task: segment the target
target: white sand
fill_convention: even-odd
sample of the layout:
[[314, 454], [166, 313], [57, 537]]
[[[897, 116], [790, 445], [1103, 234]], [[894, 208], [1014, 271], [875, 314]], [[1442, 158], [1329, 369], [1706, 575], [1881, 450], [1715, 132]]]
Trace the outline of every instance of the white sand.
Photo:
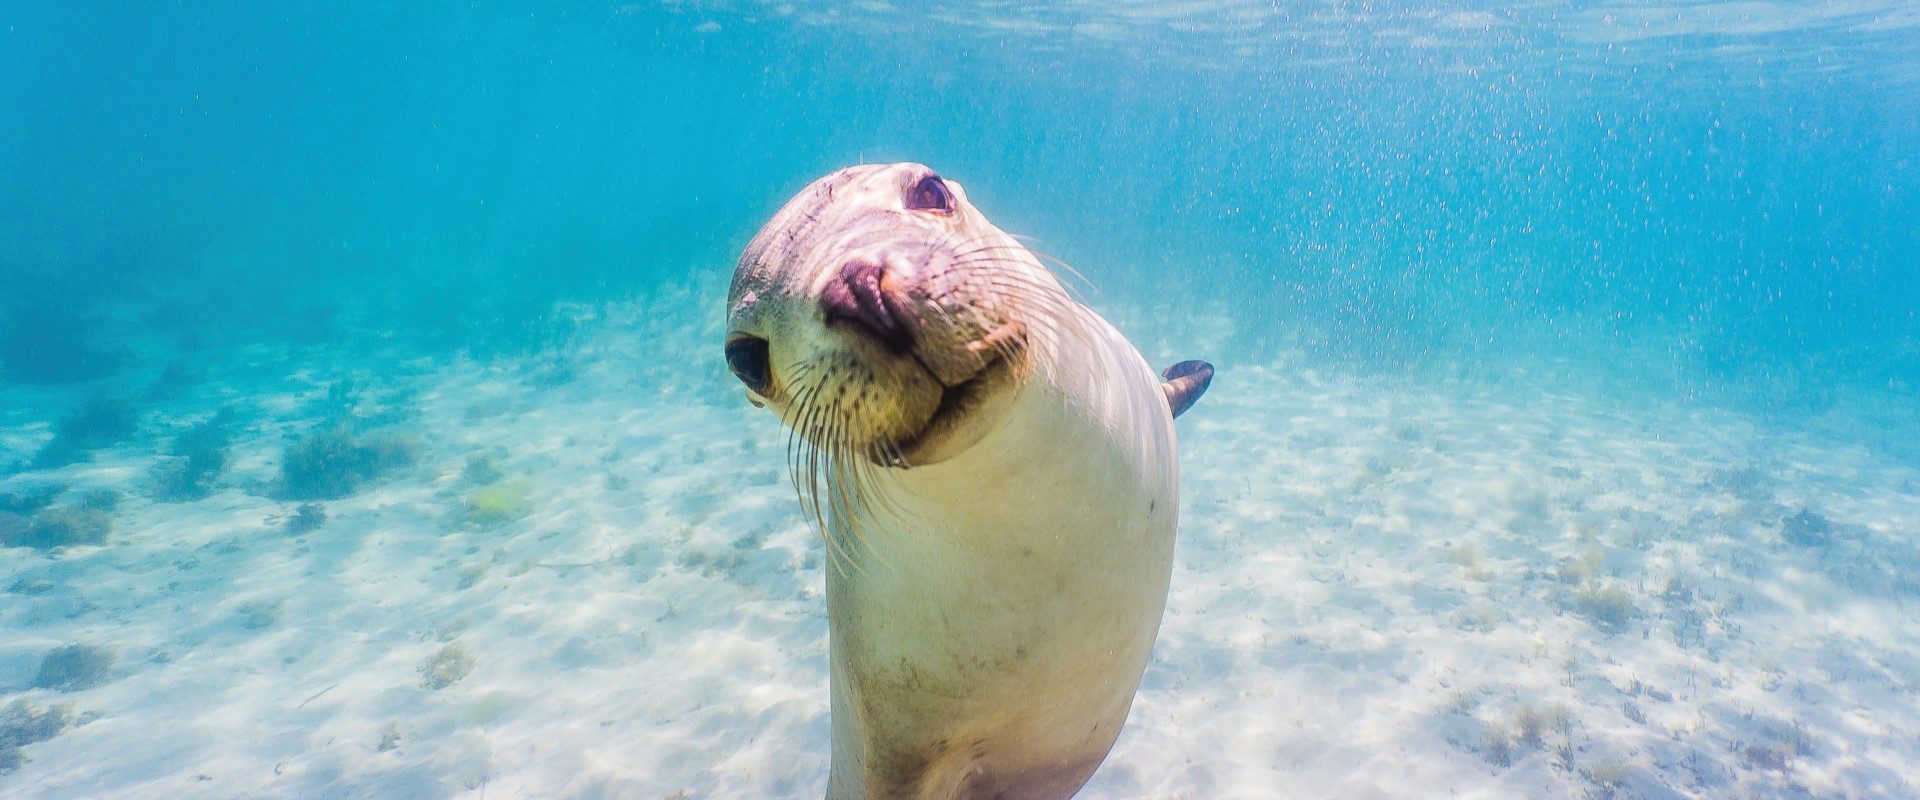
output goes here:
[[[23, 750], [25, 766], [0, 776], [0, 796], [131, 798], [820, 797], [828, 742], [826, 640], [819, 546], [801, 520], [781, 462], [786, 437], [772, 416], [744, 404], [720, 364], [715, 326], [656, 312], [711, 300], [683, 294], [624, 312], [564, 353], [502, 364], [408, 362], [379, 368], [321, 356], [210, 373], [243, 412], [234, 465], [211, 498], [162, 504], [142, 496], [156, 444], [213, 409], [208, 391], [148, 414], [142, 440], [65, 469], [9, 477], [0, 493], [57, 481], [126, 490], [109, 546], [0, 552], [1, 702], [68, 703], [92, 720]], [[1163, 633], [1124, 735], [1084, 798], [1916, 797], [1920, 792], [1920, 626], [1914, 625], [1920, 537], [1920, 470], [1865, 450], [1684, 402], [1565, 389], [1528, 377], [1446, 384], [1324, 373], [1287, 358], [1270, 365], [1223, 363], [1211, 393], [1181, 422], [1184, 503], [1178, 565]], [[267, 500], [284, 446], [311, 428], [330, 384], [353, 377], [361, 414], [389, 414], [423, 447], [421, 463], [327, 508], [324, 526], [297, 537], [283, 527], [295, 504]], [[530, 488], [521, 519], [489, 527], [470, 521], [462, 469], [475, 453], [495, 453], [506, 479]], [[106, 683], [79, 691], [31, 690], [43, 653], [74, 641], [118, 649]], [[0, 458], [25, 459], [51, 434], [22, 411], [6, 418]], [[1824, 548], [1783, 541], [1782, 521], [1806, 508], [1832, 521]], [[471, 673], [431, 689], [421, 667], [449, 646], [471, 658]], [[1617, 588], [1632, 608], [1610, 627], [1595, 601]], [[1519, 707], [1538, 709], [1538, 737], [1522, 737]]]

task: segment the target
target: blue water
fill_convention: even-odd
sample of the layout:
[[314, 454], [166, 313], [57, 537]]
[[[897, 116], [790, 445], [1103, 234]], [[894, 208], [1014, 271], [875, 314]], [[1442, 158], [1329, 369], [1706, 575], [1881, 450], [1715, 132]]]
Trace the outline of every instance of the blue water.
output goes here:
[[1416, 359], [1471, 357], [1513, 324], [1646, 343], [1701, 381], [1818, 360], [1819, 380], [1913, 387], [1916, 360], [1874, 357], [1915, 337], [1920, 266], [1920, 98], [1912, 8], [1896, 2], [1819, 12], [1772, 6], [1681, 5], [1663, 13], [1580, 3], [1474, 11], [1472, 5], [1231, 4], [1220, 9], [947, 7], [925, 13], [798, 4], [783, 13], [757, 4], [393, 5], [347, 9], [190, 2], [132, 9], [110, 4], [9, 4], [0, 33], [0, 234], [12, 310], [55, 303], [82, 315], [109, 299], [188, 295], [197, 308], [227, 309], [217, 323], [285, 334], [287, 309], [318, 325], [338, 303], [378, 302], [382, 324], [485, 336], [550, 299], [620, 296], [693, 274], [722, 273], [759, 222], [800, 184], [834, 167], [860, 161], [918, 159], [967, 184], [1005, 228], [1028, 234], [1118, 298], [1174, 293], [1196, 313], [1229, 315], [1252, 355], [1292, 328], [1330, 358], [1390, 366]]
[[[1920, 11], [1903, 0], [1844, 3], [1164, 3], [411, 3], [26, 2], [0, 1], [0, 377], [3, 475], [23, 492], [96, 449], [164, 450], [162, 440], [110, 429], [46, 458], [49, 436], [98, 398], [141, 404], [172, 376], [256, 346], [267, 352], [363, 354], [371, 365], [483, 363], [561, 351], [588, 323], [561, 309], [697, 302], [707, 326], [668, 327], [667, 364], [640, 364], [635, 374], [725, 376], [714, 329], [733, 260], [761, 223], [807, 181], [846, 164], [913, 159], [960, 183], [990, 219], [1087, 276], [1089, 302], [1120, 320], [1149, 353], [1209, 358], [1224, 368], [1297, 358], [1333, 375], [1484, 379], [1522, 404], [1539, 383], [1498, 383], [1518, 369], [1585, 388], [1612, 385], [1793, 431], [1807, 417], [1829, 421], [1816, 434], [1907, 467], [1920, 462]], [[1208, 352], [1185, 352], [1192, 331], [1219, 331]]]

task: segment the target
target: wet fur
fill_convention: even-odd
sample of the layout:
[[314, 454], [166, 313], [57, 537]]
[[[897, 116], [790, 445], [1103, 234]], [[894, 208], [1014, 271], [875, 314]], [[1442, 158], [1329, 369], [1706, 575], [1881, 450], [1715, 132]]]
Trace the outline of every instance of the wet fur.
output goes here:
[[[895, 194], [926, 169], [906, 164], [852, 168], [816, 181], [779, 212], [743, 254], [729, 302], [729, 337], [765, 337], [773, 379], [765, 394], [749, 393], [791, 426], [788, 457], [800, 503], [826, 540], [833, 682], [831, 798], [1066, 798], [1099, 766], [1122, 725], [1158, 626], [1170, 570], [1178, 478], [1169, 401], [1153, 372], [1118, 332], [1072, 298], [1031, 252], [978, 215], [955, 185], [959, 205], [951, 219], [901, 210]], [[820, 311], [822, 290], [851, 258], [886, 258], [910, 319], [912, 342], [904, 353], [833, 325]]]
[[[1053, 353], [1087, 343], [1070, 341], [1084, 326], [1049, 324], [1048, 320], [1071, 320], [1084, 310], [1029, 248], [985, 221], [962, 199], [963, 213], [972, 214], [979, 229], [969, 235], [930, 231], [920, 243], [900, 235], [899, 217], [866, 212], [836, 217], [823, 211], [852, 183], [880, 167], [857, 167], [823, 178], [800, 193], [765, 226], [743, 253], [729, 301], [730, 314], [739, 314], [742, 298], [750, 295], [752, 305], [810, 299], [819, 293], [819, 281], [802, 282], [809, 271], [788, 269], [789, 263], [836, 264], [875, 240], [947, 254], [940, 274], [918, 298], [933, 312], [919, 321], [936, 324], [919, 332], [942, 335], [947, 341], [935, 345], [963, 351], [973, 344], [978, 354], [998, 359], [999, 383], [1054, 379], [1059, 366]], [[826, 351], [796, 360], [781, 385], [776, 411], [789, 426], [788, 463], [803, 512], [824, 535], [834, 569], [859, 569], [871, 524], [856, 512], [855, 498], [885, 496], [873, 490], [875, 469], [905, 466], [902, 426], [885, 424], [902, 416], [885, 401], [900, 390], [856, 348], [822, 348]], [[988, 335], [1011, 325], [1020, 329], [1014, 337], [990, 340]], [[823, 221], [831, 223], [838, 236], [818, 237]]]

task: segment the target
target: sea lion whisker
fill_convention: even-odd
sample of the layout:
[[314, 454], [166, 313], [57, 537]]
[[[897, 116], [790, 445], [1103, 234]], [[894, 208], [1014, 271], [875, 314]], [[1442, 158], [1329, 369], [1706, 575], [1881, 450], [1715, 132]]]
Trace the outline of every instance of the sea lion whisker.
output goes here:
[[991, 348], [1005, 358], [1010, 352], [1009, 343], [1024, 335], [1024, 326], [1017, 321], [1006, 323], [990, 331], [981, 338], [968, 343], [964, 346], [968, 351], [977, 354], [984, 350]]
[[[1084, 302], [1087, 293], [1098, 293], [1100, 286], [1064, 260], [1050, 253], [1029, 248], [1029, 250], [1047, 271], [1058, 280], [1059, 272], [1047, 267], [1048, 263], [1057, 266], [1075, 279], [1074, 281], [1060, 280], [1061, 288], [1075, 300]], [[1085, 292], [1081, 291], [1084, 286]]]
[[[848, 524], [834, 473], [841, 461], [835, 454], [839, 445], [835, 428], [835, 410], [827, 402], [811, 406], [796, 428], [804, 428], [809, 444], [803, 471], [808, 489], [808, 509], [833, 559], [833, 566], [844, 575], [850, 567], [857, 571], [861, 565], [841, 529]], [[821, 484], [825, 482], [828, 501], [823, 507], [820, 501]], [[807, 399], [817, 399], [825, 386], [815, 386]]]
[[836, 474], [842, 462], [833, 451], [821, 449], [816, 467], [823, 477], [826, 499], [825, 508], [821, 513], [823, 518], [822, 529], [824, 536], [831, 540], [840, 556], [843, 569], [850, 568], [856, 572], [861, 570], [861, 561], [853, 539], [848, 536], [848, 528], [852, 523], [844, 507], [843, 482]]
[[947, 264], [951, 268], [965, 269], [976, 268], [982, 264], [986, 264], [1013, 269], [1038, 267], [1037, 261], [1018, 258], [1019, 253], [1001, 252], [997, 248], [954, 255]]
[[[979, 279], [982, 275], [1023, 281], [1052, 293], [1058, 293], [1064, 299], [1075, 299], [1058, 281], [1057, 277], [1042, 269], [1030, 271], [1021, 267], [1034, 268], [1035, 264], [1007, 258], [1000, 256], [984, 255], [956, 261], [950, 266], [962, 272], [962, 278], [955, 282], [960, 284]], [[986, 267], [1000, 267], [991, 270]]]
[[[804, 464], [796, 473], [796, 478], [804, 481], [807, 488], [804, 504], [821, 535], [837, 570], [844, 575], [849, 567], [856, 571], [863, 569], [854, 544], [845, 534], [850, 531], [857, 533], [858, 520], [845, 494], [846, 482], [841, 476], [847, 461], [840, 452], [844, 449], [842, 423], [837, 408], [829, 403], [815, 403], [824, 390], [824, 384], [814, 384], [806, 394], [807, 412], [796, 421], [796, 429], [803, 430], [808, 442]], [[825, 486], [827, 501], [823, 508], [819, 498], [822, 482]]]
[[[829, 410], [816, 403], [824, 387], [814, 382], [795, 398], [800, 412], [792, 428], [794, 437], [798, 438], [798, 449], [790, 469], [804, 514], [820, 534], [834, 568], [843, 574], [853, 560], [844, 543], [834, 533], [827, 513], [831, 508], [823, 511], [819, 497], [823, 478], [823, 451], [821, 446], [823, 425]], [[830, 506], [833, 492], [829, 484], [828, 492]], [[790, 450], [794, 440], [790, 437]]]
[[[876, 546], [873, 540], [881, 534], [881, 528], [869, 525], [872, 508], [868, 508], [867, 513], [860, 513], [856, 498], [867, 498], [878, 499], [877, 482], [872, 479], [871, 470], [875, 469], [872, 463], [861, 459], [849, 458], [844, 460], [846, 472], [841, 482], [844, 488], [842, 500], [847, 510], [848, 518], [848, 527], [860, 546], [877, 561], [880, 567], [891, 570], [893, 566], [882, 549]], [[864, 563], [856, 561], [856, 566], [864, 569]], [[869, 527], [873, 528], [873, 537], [869, 536]]]
[[817, 486], [811, 473], [812, 455], [812, 445], [797, 430], [790, 444], [790, 474], [803, 514], [807, 519], [808, 523], [818, 529], [822, 527], [822, 521], [818, 513]]
[[[1059, 283], [1059, 290], [1072, 300], [1085, 303], [1085, 294], [1079, 289], [1082, 284], [1090, 291], [1098, 292], [1097, 285], [1065, 261], [1049, 253], [1022, 246], [994, 246], [981, 248], [954, 255], [954, 264], [964, 267], [973, 265], [983, 258], [982, 254], [993, 254], [1010, 253], [1029, 256], [1025, 259], [1007, 259], [1000, 262], [1035, 267]], [[1047, 262], [1057, 265], [1077, 281], [1063, 281], [1057, 272], [1047, 267]], [[994, 261], [994, 255], [986, 255], [984, 260]]]
[[[1025, 309], [1014, 316], [1056, 316], [1076, 312], [1082, 305], [1060, 294], [1058, 290], [1047, 285], [1001, 274], [988, 274], [979, 278], [979, 284], [991, 288], [996, 299], [1016, 309]], [[988, 329], [997, 326], [988, 324]]]
[[1010, 233], [1006, 234], [1039, 258], [1052, 262], [1068, 272], [1084, 284], [1089, 290], [1097, 291], [1098, 285], [1063, 260], [1046, 251], [1033, 246], [1040, 239], [1028, 235]]
[[962, 277], [941, 288], [948, 291], [964, 291], [984, 284], [1005, 287], [1021, 287], [1024, 293], [1058, 299], [1059, 303], [1076, 302], [1056, 283], [1020, 274], [1021, 270], [986, 268], [990, 266], [1012, 265], [1016, 263], [998, 259], [979, 259], [950, 266], [960, 273]]
[[965, 258], [984, 253], [995, 253], [1032, 254], [1032, 251], [1025, 247], [1017, 244], [987, 243], [976, 244], [954, 249], [951, 256], [956, 259]]
[[829, 484], [836, 519], [843, 535], [852, 534], [842, 542], [851, 556], [851, 560], [856, 570], [865, 571], [865, 560], [858, 557], [862, 549], [886, 567], [891, 568], [884, 555], [868, 536], [865, 515], [860, 513], [855, 498], [864, 496], [861, 491], [865, 485], [862, 460], [850, 457], [852, 453], [843, 449], [833, 454], [830, 468], [836, 477]]

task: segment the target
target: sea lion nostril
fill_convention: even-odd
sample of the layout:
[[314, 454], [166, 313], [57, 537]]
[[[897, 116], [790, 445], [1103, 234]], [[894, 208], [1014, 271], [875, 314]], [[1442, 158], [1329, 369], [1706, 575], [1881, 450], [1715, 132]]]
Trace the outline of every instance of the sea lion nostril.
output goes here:
[[820, 301], [828, 321], [848, 324], [894, 351], [905, 351], [910, 344], [908, 332], [888, 300], [882, 284], [886, 274], [885, 268], [869, 261], [857, 260], [844, 264], [836, 280], [830, 281], [822, 292]]

